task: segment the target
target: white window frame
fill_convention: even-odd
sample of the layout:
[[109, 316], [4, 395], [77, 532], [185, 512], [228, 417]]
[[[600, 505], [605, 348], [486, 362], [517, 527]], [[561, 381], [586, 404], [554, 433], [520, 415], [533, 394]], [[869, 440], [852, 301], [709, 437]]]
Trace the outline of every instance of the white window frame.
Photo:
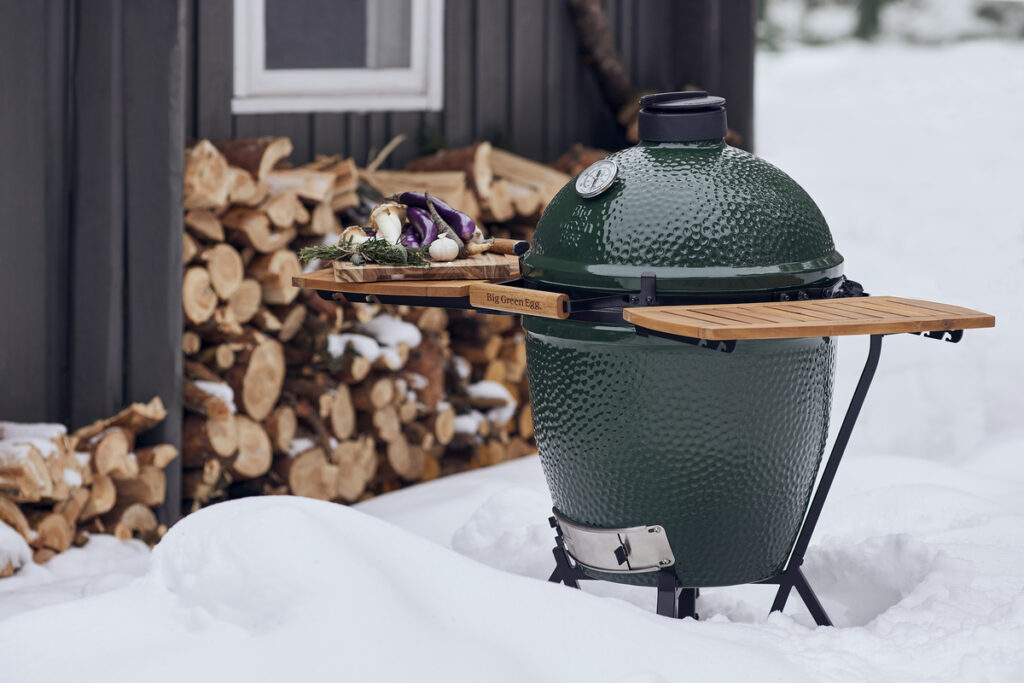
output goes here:
[[231, 105], [233, 113], [314, 112], [425, 110], [441, 110], [443, 97], [443, 32], [444, 0], [411, 0], [411, 21], [410, 68], [288, 69], [265, 69], [265, 19], [264, 0], [234, 0], [234, 95]]

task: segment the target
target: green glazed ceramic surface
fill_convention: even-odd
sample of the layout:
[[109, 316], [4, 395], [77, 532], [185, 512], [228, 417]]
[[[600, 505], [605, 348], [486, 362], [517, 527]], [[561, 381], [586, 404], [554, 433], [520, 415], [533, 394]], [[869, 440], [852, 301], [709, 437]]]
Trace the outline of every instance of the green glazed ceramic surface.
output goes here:
[[[539, 452], [555, 507], [571, 521], [604, 528], [663, 524], [676, 558], [675, 571], [682, 586], [732, 585], [768, 578], [784, 568], [803, 519], [827, 436], [834, 365], [834, 341], [820, 338], [793, 340], [740, 342], [729, 355], [670, 341], [636, 336], [631, 328], [526, 317], [528, 367], [533, 418]], [[655, 574], [594, 574], [600, 578], [627, 583], [652, 584]]]
[[552, 200], [538, 225], [531, 247], [521, 262], [526, 279], [556, 287], [614, 291], [638, 291], [641, 272], [656, 272], [659, 292], [721, 292], [758, 291], [799, 286], [840, 276], [843, 258], [836, 250], [828, 227], [818, 208], [803, 189], [780, 170], [760, 159], [718, 140], [689, 143], [643, 143], [610, 155], [619, 172], [610, 188], [592, 199], [579, 196], [570, 182]]

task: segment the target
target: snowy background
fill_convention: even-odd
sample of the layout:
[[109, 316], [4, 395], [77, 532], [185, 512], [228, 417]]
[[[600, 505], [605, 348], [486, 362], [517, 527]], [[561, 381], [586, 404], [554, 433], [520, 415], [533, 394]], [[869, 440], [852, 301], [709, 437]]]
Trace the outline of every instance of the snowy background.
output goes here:
[[[535, 457], [402, 490], [352, 508], [293, 498], [245, 499], [205, 509], [177, 524], [151, 554], [142, 544], [101, 537], [0, 582], [0, 681], [45, 681], [320, 680], [615, 681], [635, 683], [685, 680], [888, 681], [893, 680], [1024, 681], [1024, 368], [1021, 284], [1024, 279], [1024, 43], [983, 41], [914, 47], [884, 39], [872, 46], [846, 41], [827, 47], [793, 47], [761, 55], [758, 67], [758, 153], [803, 183], [828, 218], [849, 274], [873, 293], [929, 298], [995, 313], [997, 329], [969, 332], [958, 346], [908, 335], [886, 338], [880, 370], [804, 567], [837, 627], [816, 629], [796, 598], [782, 615], [767, 616], [772, 588], [748, 586], [704, 590], [698, 606], [702, 622], [668, 620], [653, 615], [653, 591], [590, 582], [582, 592], [544, 583], [551, 566], [550, 501]], [[845, 406], [867, 349], [864, 339], [842, 339], [836, 405]], [[0, 546], [17, 553], [19, 539], [0, 525]]]

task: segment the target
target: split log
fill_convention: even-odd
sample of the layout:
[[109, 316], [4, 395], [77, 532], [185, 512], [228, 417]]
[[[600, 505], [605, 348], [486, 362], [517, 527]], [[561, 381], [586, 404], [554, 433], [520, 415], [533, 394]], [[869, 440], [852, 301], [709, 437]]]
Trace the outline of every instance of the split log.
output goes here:
[[193, 266], [186, 269], [183, 281], [182, 297], [185, 316], [188, 321], [194, 324], [200, 324], [210, 319], [216, 309], [218, 301], [217, 295], [213, 289], [208, 271], [203, 266]]
[[432, 430], [439, 445], [446, 445], [452, 442], [455, 434], [455, 411], [451, 406], [447, 406], [432, 415], [425, 420], [426, 426]]
[[178, 456], [178, 449], [170, 444], [162, 444], [158, 445], [135, 450], [137, 460], [141, 468], [150, 465], [163, 469]]
[[432, 155], [413, 160], [406, 165], [406, 170], [416, 172], [445, 171], [463, 171], [470, 182], [470, 186], [479, 198], [489, 198], [494, 174], [490, 162], [492, 148], [489, 142], [479, 142], [467, 147], [451, 150], [442, 150]]
[[362, 171], [359, 175], [386, 196], [406, 191], [421, 192], [428, 192], [457, 209], [469, 213], [465, 208], [465, 198], [468, 194], [466, 186], [466, 175], [461, 171], [417, 172], [395, 171]]
[[116, 487], [112, 478], [106, 475], [99, 474], [94, 477], [90, 490], [90, 496], [79, 516], [80, 521], [86, 521], [92, 519], [109, 511], [114, 507], [116, 500]]
[[200, 351], [202, 342], [200, 337], [195, 331], [186, 331], [183, 333], [182, 344], [183, 353], [187, 356], [192, 356]]
[[193, 209], [186, 212], [184, 220], [186, 228], [195, 237], [201, 240], [218, 243], [224, 241], [225, 237], [224, 229], [215, 213], [208, 209]]
[[394, 406], [387, 405], [369, 412], [361, 412], [357, 418], [357, 424], [361, 433], [374, 432], [381, 441], [389, 442], [402, 437], [401, 424]]
[[377, 375], [366, 379], [355, 387], [352, 391], [352, 402], [358, 409], [366, 411], [373, 411], [389, 405], [393, 401], [395, 388], [391, 377]]
[[186, 152], [184, 174], [184, 187], [183, 202], [186, 209], [219, 207], [227, 204], [230, 181], [227, 162], [222, 154], [207, 140], [202, 140]]
[[235, 452], [238, 442], [238, 431], [234, 416], [219, 418], [202, 417], [197, 415], [186, 415], [183, 422], [182, 451], [184, 465], [188, 467], [203, 466], [209, 453], [228, 458]]
[[247, 278], [241, 282], [238, 288], [228, 300], [227, 305], [238, 323], [248, 323], [253, 317], [259, 311], [262, 299], [262, 287], [258, 280]]
[[278, 405], [263, 423], [270, 438], [273, 449], [278, 453], [287, 453], [295, 437], [297, 428], [297, 420], [294, 409], [287, 405]]
[[332, 453], [332, 461], [338, 468], [337, 497], [347, 502], [354, 502], [362, 496], [377, 470], [378, 460], [375, 446], [372, 438], [365, 435], [358, 439], [340, 442]]
[[331, 406], [327, 422], [334, 436], [340, 440], [349, 438], [355, 430], [356, 418], [353, 400], [349, 387], [344, 384], [340, 384], [331, 392]]
[[129, 479], [114, 480], [117, 493], [117, 503], [139, 503], [152, 507], [163, 504], [166, 493], [166, 479], [162, 469], [153, 465], [141, 466], [137, 477]]
[[234, 203], [251, 204], [260, 191], [260, 188], [256, 181], [250, 173], [244, 169], [234, 166], [229, 166], [229, 188], [228, 199], [230, 203]]
[[294, 303], [290, 306], [278, 306], [271, 309], [271, 311], [278, 319], [280, 323], [280, 328], [277, 333], [278, 339], [282, 342], [287, 342], [294, 338], [302, 328], [307, 316], [307, 310], [306, 306], [300, 303]]
[[239, 353], [237, 366], [226, 372], [225, 377], [234, 390], [236, 404], [240, 410], [257, 421], [261, 421], [269, 415], [276, 403], [280, 394], [285, 374], [285, 366], [284, 355], [280, 343], [272, 339], [265, 339], [260, 343]]
[[334, 195], [330, 202], [330, 207], [333, 212], [339, 213], [349, 209], [353, 209], [359, 207], [361, 202], [358, 193], [353, 191], [339, 193]]
[[554, 164], [555, 168], [571, 176], [575, 176], [597, 161], [606, 158], [610, 153], [609, 151], [587, 147], [577, 142], [571, 147], [569, 151], [562, 155]]
[[268, 174], [265, 179], [269, 186], [272, 194], [291, 191], [300, 197], [313, 202], [329, 202], [333, 195], [335, 178], [333, 174], [314, 170], [307, 168], [296, 168], [284, 170], [275, 170]]
[[131, 478], [137, 476], [139, 472], [139, 466], [132, 452], [134, 444], [134, 436], [132, 432], [120, 427], [112, 426], [87, 441], [79, 447], [83, 450], [92, 454], [92, 461], [94, 469], [98, 474], [110, 476], [116, 479], [121, 478]]
[[272, 447], [270, 439], [261, 425], [244, 416], [237, 416], [236, 421], [238, 429], [238, 453], [229, 466], [230, 471], [238, 478], [251, 479], [264, 475], [269, 471], [272, 460]]
[[287, 228], [292, 226], [296, 221], [296, 210], [297, 196], [292, 192], [288, 191], [272, 195], [263, 202], [259, 207], [267, 216], [272, 224], [279, 228]]
[[182, 401], [185, 409], [214, 419], [224, 419], [232, 415], [230, 407], [223, 399], [204, 390], [192, 380], [185, 378], [182, 385]]
[[33, 528], [34, 534], [30, 544], [35, 550], [48, 549], [59, 553], [70, 548], [74, 539], [74, 528], [62, 514], [40, 510], [32, 510], [26, 516]]
[[495, 175], [516, 184], [535, 188], [540, 194], [543, 205], [546, 206], [558, 191], [570, 181], [571, 177], [560, 171], [540, 163], [501, 149], [493, 149], [491, 156], [491, 164]]
[[269, 218], [262, 212], [254, 209], [242, 207], [234, 207], [222, 216], [222, 224], [229, 230], [232, 241], [261, 253], [271, 253], [284, 248], [295, 238], [296, 232], [293, 227], [271, 232]]
[[227, 343], [222, 343], [208, 347], [196, 355], [195, 361], [203, 364], [212, 370], [221, 371], [227, 370], [234, 365], [236, 356], [233, 344]]
[[335, 359], [335, 365], [337, 369], [337, 373], [341, 381], [349, 385], [359, 384], [367, 378], [372, 369], [372, 365], [370, 361], [364, 357], [352, 352], [347, 352], [339, 359]]
[[248, 268], [248, 274], [260, 282], [262, 289], [262, 299], [264, 303], [272, 305], [287, 305], [292, 303], [299, 293], [299, 288], [292, 285], [292, 278], [301, 274], [302, 268], [295, 253], [287, 248], [268, 254], [259, 256], [252, 261]]
[[198, 469], [186, 469], [182, 476], [182, 494], [183, 498], [195, 501], [204, 502], [208, 501], [216, 492], [222, 476], [223, 468], [220, 460], [216, 458], [210, 458]]
[[219, 298], [228, 299], [235, 293], [243, 281], [244, 273], [244, 267], [240, 256], [236, 249], [225, 243], [220, 243], [198, 254], [198, 260], [204, 264], [209, 277], [211, 287]]
[[199, 246], [195, 239], [191, 237], [188, 233], [183, 233], [183, 264], [188, 265], [195, 259], [199, 252]]
[[137, 538], [147, 541], [156, 539], [159, 525], [153, 510], [141, 503], [132, 503], [125, 505], [119, 504], [102, 518], [106, 528], [111, 529], [114, 536], [122, 540]]
[[299, 227], [300, 234], [307, 235], [326, 235], [340, 231], [340, 226], [332, 203], [326, 202], [317, 203], [310, 215], [309, 222]]
[[214, 143], [230, 164], [245, 170], [257, 179], [262, 180], [269, 174], [277, 163], [290, 155], [293, 149], [291, 141], [286, 137], [261, 137], [220, 140]]
[[0, 489], [9, 492], [18, 502], [33, 501], [52, 497], [54, 493], [53, 482], [44, 457], [32, 444], [20, 444], [0, 449]]
[[337, 496], [338, 489], [339, 467], [328, 462], [323, 448], [315, 447], [290, 457], [277, 459], [274, 463], [274, 471], [286, 482], [292, 494], [324, 500], [331, 500]]
[[419, 479], [423, 471], [424, 465], [424, 450], [417, 446], [410, 446], [404, 438], [398, 438], [388, 442], [385, 448], [387, 461], [393, 470], [405, 481], [415, 481]]
[[4, 496], [0, 496], [0, 521], [5, 523], [17, 532], [28, 542], [31, 536], [31, 527], [20, 507], [12, 500]]

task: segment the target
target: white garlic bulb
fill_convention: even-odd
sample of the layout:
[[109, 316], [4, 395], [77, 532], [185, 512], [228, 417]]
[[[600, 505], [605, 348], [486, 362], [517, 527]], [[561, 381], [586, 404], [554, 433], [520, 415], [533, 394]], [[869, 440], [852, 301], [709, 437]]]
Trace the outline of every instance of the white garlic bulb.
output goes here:
[[449, 237], [443, 235], [440, 236], [430, 244], [428, 252], [431, 258], [435, 261], [451, 261], [457, 258], [459, 253], [459, 247], [457, 243]]

